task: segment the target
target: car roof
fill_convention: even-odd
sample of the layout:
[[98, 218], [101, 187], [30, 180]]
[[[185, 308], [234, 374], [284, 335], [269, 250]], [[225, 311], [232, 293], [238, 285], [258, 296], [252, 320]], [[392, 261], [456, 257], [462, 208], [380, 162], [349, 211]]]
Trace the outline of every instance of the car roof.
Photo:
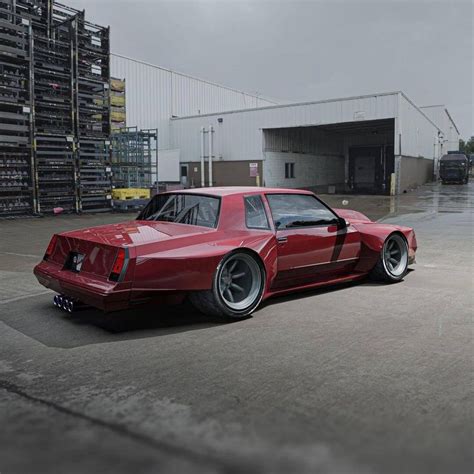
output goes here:
[[196, 194], [216, 196], [219, 197], [231, 195], [244, 195], [251, 194], [274, 193], [303, 194], [314, 194], [311, 192], [306, 190], [283, 188], [272, 188], [252, 186], [227, 186], [223, 187], [215, 187], [197, 188], [169, 191], [170, 194], [183, 193]]

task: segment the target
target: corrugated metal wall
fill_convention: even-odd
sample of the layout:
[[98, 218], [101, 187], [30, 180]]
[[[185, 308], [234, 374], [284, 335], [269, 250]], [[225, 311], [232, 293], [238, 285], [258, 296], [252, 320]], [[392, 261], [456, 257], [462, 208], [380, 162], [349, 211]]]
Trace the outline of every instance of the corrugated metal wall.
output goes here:
[[[397, 135], [395, 140], [396, 150], [396, 154], [405, 156], [416, 157], [421, 157], [429, 159], [437, 158], [437, 151], [435, 144], [437, 139], [438, 129], [436, 125], [407, 98], [404, 94], [400, 94], [400, 107], [398, 125], [396, 133], [401, 134], [401, 140]], [[401, 150], [398, 149], [401, 142]]]
[[143, 128], [158, 128], [160, 137], [159, 146], [162, 150], [170, 148], [169, 133], [169, 119], [173, 116], [184, 116], [273, 105], [274, 102], [206, 81], [115, 54], [111, 54], [111, 75], [121, 79], [126, 78], [127, 125]]
[[443, 152], [451, 151], [455, 151], [459, 150], [459, 139], [460, 137], [455, 125], [449, 115], [445, 106], [443, 105], [437, 105], [433, 106], [421, 107], [421, 109], [444, 133], [444, 140], [446, 140], [443, 146]]
[[[200, 127], [213, 125], [215, 129], [216, 157], [227, 160], [258, 160], [262, 159], [263, 146], [262, 129], [297, 127], [393, 118], [398, 116], [398, 93], [385, 94], [328, 101], [270, 107], [252, 110], [192, 117], [172, 120], [171, 125], [172, 144], [174, 148], [181, 148], [181, 161], [199, 161], [200, 147]], [[217, 122], [219, 118], [223, 119], [221, 123]]]

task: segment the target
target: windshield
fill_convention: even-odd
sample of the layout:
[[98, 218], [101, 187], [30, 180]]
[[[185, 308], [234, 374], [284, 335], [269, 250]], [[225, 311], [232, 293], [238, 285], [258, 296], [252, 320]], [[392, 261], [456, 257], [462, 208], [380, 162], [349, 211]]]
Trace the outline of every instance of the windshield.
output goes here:
[[440, 166], [442, 169], [455, 168], [461, 168], [466, 167], [466, 162], [463, 160], [451, 160], [449, 161], [441, 161]]
[[217, 225], [219, 214], [220, 202], [219, 198], [193, 194], [183, 194], [159, 194], [154, 197], [140, 214], [137, 220], [161, 221], [215, 228]]

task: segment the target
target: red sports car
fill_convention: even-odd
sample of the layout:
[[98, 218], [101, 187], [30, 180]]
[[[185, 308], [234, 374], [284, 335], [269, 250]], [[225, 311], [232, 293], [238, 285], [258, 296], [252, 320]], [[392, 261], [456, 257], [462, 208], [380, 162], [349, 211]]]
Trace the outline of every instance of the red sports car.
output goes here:
[[330, 208], [309, 191], [250, 187], [224, 187], [195, 189], [159, 194], [152, 198], [136, 220], [56, 234], [51, 239], [42, 262], [33, 271], [41, 284], [59, 293], [55, 298], [55, 304], [71, 311], [75, 303], [80, 302], [110, 312], [146, 302], [181, 302], [187, 295], [197, 309], [211, 315], [229, 319], [243, 318], [253, 312], [264, 299], [298, 290], [358, 280], [368, 276], [384, 282], [398, 282], [406, 275], [408, 265], [414, 262], [417, 245], [414, 231], [410, 228], [373, 222], [360, 212]]

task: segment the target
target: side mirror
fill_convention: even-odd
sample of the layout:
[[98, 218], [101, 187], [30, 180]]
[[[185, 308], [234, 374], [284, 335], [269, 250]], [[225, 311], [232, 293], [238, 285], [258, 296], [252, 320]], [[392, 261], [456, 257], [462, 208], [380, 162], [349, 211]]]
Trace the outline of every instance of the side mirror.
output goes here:
[[340, 217], [338, 217], [337, 221], [337, 225], [338, 229], [344, 229], [348, 227], [348, 223], [344, 218]]

